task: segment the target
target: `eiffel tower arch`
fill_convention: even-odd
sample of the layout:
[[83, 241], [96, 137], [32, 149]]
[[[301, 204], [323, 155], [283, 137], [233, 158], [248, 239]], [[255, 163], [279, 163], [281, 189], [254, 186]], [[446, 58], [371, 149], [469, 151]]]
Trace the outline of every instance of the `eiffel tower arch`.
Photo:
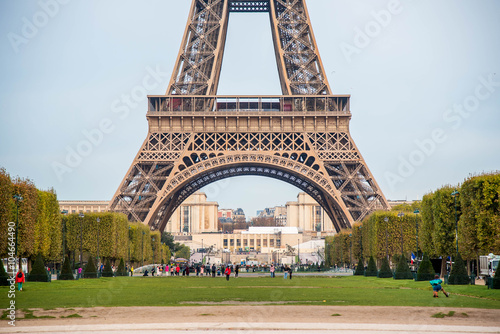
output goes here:
[[[388, 209], [389, 205], [349, 133], [350, 116], [350, 95], [332, 95], [323, 67], [304, 0], [231, 1], [227, 0], [193, 0], [183, 39], [166, 95], [148, 97], [148, 135], [111, 201], [111, 210], [126, 213], [130, 220], [142, 222], [162, 232], [174, 210], [190, 195], [204, 186], [221, 179], [242, 175], [257, 175], [270, 177], [290, 183], [312, 196], [324, 209], [331, 219], [337, 231], [348, 228], [374, 210]], [[216, 96], [219, 81], [230, 12], [265, 12], [269, 14], [282, 95], [276, 96]]]

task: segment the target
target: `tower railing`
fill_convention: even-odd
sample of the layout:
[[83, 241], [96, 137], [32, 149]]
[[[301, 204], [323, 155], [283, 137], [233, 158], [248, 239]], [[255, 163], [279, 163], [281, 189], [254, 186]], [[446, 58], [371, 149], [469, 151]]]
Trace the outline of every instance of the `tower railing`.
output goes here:
[[148, 114], [153, 115], [157, 115], [162, 113], [175, 114], [193, 114], [205, 112], [213, 113], [236, 112], [250, 113], [257, 112], [269, 112], [290, 113], [301, 115], [312, 113], [335, 113], [350, 116], [350, 95], [341, 95], [301, 96], [297, 95], [291, 96], [237, 96], [204, 96], [163, 95], [161, 96], [148, 96]]

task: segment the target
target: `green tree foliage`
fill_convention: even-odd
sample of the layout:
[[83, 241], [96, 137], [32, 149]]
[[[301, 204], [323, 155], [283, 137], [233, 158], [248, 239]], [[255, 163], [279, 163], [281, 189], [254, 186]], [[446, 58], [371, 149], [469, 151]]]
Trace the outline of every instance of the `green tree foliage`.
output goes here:
[[72, 271], [71, 268], [70, 261], [68, 256], [66, 256], [62, 267], [61, 274], [60, 274], [58, 279], [61, 280], [74, 280], [74, 276]]
[[500, 289], [500, 264], [499, 267], [497, 267], [495, 274], [493, 278], [492, 287], [494, 289]]
[[97, 271], [96, 266], [92, 257], [89, 257], [87, 264], [85, 267], [85, 269], [83, 271], [83, 278], [97, 278]]
[[367, 269], [365, 272], [365, 276], [377, 276], [378, 272], [375, 261], [372, 255], [370, 258], [368, 264]]
[[356, 270], [355, 269], [354, 275], [364, 275], [364, 265], [362, 259], [360, 258], [357, 265]]
[[467, 259], [476, 259], [477, 255], [493, 253], [496, 254], [500, 253], [500, 173], [494, 174], [486, 174], [468, 178], [463, 184], [460, 190], [460, 205], [462, 214], [459, 223], [459, 245], [460, 253]]
[[131, 223], [129, 232], [131, 239], [130, 239], [131, 261], [141, 264], [144, 259], [144, 264], [148, 264], [152, 263], [153, 254], [151, 238], [151, 232], [149, 228], [145, 225], [141, 223]]
[[181, 245], [181, 247], [178, 251], [177, 249], [176, 255], [175, 253], [176, 258], [183, 258], [189, 260], [190, 258], [190, 247], [185, 245]]
[[431, 256], [438, 256], [435, 250], [433, 237], [434, 235], [434, 222], [432, 206], [433, 206], [433, 194], [431, 193], [423, 196], [421, 204], [421, 221], [419, 231], [419, 245], [424, 252]]
[[114, 277], [114, 275], [111, 264], [109, 258], [108, 258], [105, 263], [105, 265], [102, 273], [102, 277]]
[[171, 253], [170, 249], [167, 245], [163, 244], [161, 245], [162, 253], [162, 264], [170, 264], [171, 260]]
[[35, 262], [30, 273], [29, 272], [28, 280], [34, 282], [32, 281], [43, 282], [49, 282], [49, 278], [47, 269], [45, 267], [43, 259], [41, 254], [38, 254], [36, 258]]
[[[32, 180], [16, 178], [13, 183], [13, 188], [14, 194], [19, 194], [24, 199], [19, 202], [19, 217], [18, 240], [18, 256], [21, 257], [33, 258], [37, 255], [35, 251], [35, 233], [32, 232], [36, 230], [38, 210], [38, 195], [37, 190]], [[16, 216], [16, 207], [14, 204], [13, 209], [13, 215]]]
[[151, 248], [153, 251], [153, 259], [155, 263], [160, 263], [162, 256], [161, 236], [160, 232], [156, 231], [152, 231], [151, 233], [150, 231], [150, 242]]
[[14, 190], [12, 182], [10, 176], [4, 168], [0, 168], [0, 255], [2, 258], [7, 257], [8, 249], [8, 222], [15, 222], [15, 202], [12, 196], [14, 195]]
[[[128, 256], [128, 222], [125, 215], [118, 213], [104, 212], [106, 213], [85, 213], [83, 218], [79, 217], [78, 213], [72, 214], [67, 216], [66, 229], [66, 248], [79, 254], [80, 246], [80, 236], [82, 233], [83, 252], [91, 255], [97, 258], [97, 240], [99, 240], [99, 257], [104, 257], [113, 259], [117, 259]], [[100, 223], [96, 222], [99, 217]]]
[[453, 265], [452, 270], [448, 279], [448, 284], [453, 285], [468, 285], [470, 282], [469, 276], [467, 275], [467, 271], [463, 260], [460, 254], [457, 254], [457, 255], [454, 260], [454, 264]]
[[[433, 240], [437, 255], [441, 255], [445, 258], [450, 255], [455, 253], [455, 212], [454, 199], [451, 195], [455, 188], [448, 186], [435, 190], [432, 208], [434, 221], [434, 229]], [[457, 214], [460, 214], [459, 209]]]
[[125, 268], [125, 266], [123, 258], [121, 258], [117, 269], [115, 273], [115, 276], [128, 276], [128, 274]]
[[378, 274], [378, 277], [381, 278], [392, 278], [393, 276], [393, 274], [388, 261], [387, 257], [382, 258], [382, 262], [380, 270]]
[[435, 273], [434, 269], [430, 260], [427, 254], [425, 252], [423, 258], [423, 259], [419, 266], [417, 273], [417, 281], [429, 281], [433, 279], [434, 279]]
[[168, 246], [170, 250], [175, 251], [175, 246], [174, 237], [170, 234], [172, 233], [164, 232], [161, 235], [161, 243], [162, 243]]
[[394, 277], [396, 279], [413, 279], [413, 276], [409, 267], [407, 263], [407, 261], [404, 255], [400, 256], [400, 257], [396, 267], [396, 269]]
[[4, 267], [3, 262], [0, 262], [0, 286], [7, 286], [11, 284], [8, 282], [9, 276]]

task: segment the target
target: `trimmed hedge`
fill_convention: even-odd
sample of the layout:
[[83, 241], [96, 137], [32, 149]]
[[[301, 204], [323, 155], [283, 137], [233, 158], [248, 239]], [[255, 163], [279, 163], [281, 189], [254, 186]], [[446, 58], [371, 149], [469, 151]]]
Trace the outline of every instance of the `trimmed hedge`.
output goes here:
[[381, 278], [392, 278], [393, 276], [393, 274], [388, 261], [387, 257], [382, 258], [382, 262], [380, 270], [378, 273], [378, 277]]
[[467, 271], [464, 263], [460, 254], [457, 254], [456, 258], [453, 265], [452, 270], [448, 279], [448, 284], [451, 285], [467, 285], [470, 283], [470, 279], [467, 273]]
[[83, 272], [83, 278], [97, 278], [97, 270], [95, 264], [94, 264], [92, 256], [90, 258], [89, 256], [88, 262]]
[[423, 259], [419, 266], [417, 273], [417, 281], [429, 281], [434, 279], [435, 274], [434, 269], [430, 260], [427, 254], [424, 254]]
[[364, 275], [364, 267], [362, 259], [360, 258], [357, 265], [356, 269], [354, 273], [354, 275]]
[[128, 274], [125, 268], [125, 266], [123, 258], [121, 258], [117, 270], [115, 274], [117, 276], [128, 276]]
[[397, 265], [394, 277], [396, 279], [413, 279], [413, 276], [409, 267], [406, 260], [405, 256], [403, 254], [399, 257], [399, 261]]
[[44, 264], [43, 259], [41, 254], [38, 254], [32, 269], [27, 278], [27, 281], [35, 282], [49, 282], [49, 276]]
[[493, 280], [492, 285], [492, 289], [500, 289], [500, 269], [500, 264], [499, 267], [496, 268], [496, 271], [494, 277], [492, 278]]
[[373, 256], [370, 256], [366, 272], [365, 271], [365, 276], [376, 276], [378, 275], [378, 271]]
[[61, 280], [73, 280], [75, 279], [73, 273], [71, 269], [70, 261], [68, 256], [66, 256], [64, 260], [61, 272], [58, 279]]
[[0, 263], [0, 286], [6, 286], [10, 285], [9, 280], [8, 282], [9, 277], [8, 273], [7, 273], [3, 264], [3, 263], [4, 262]]
[[114, 277], [114, 272], [113, 274], [112, 268], [109, 259], [109, 257], [106, 261], [102, 274], [102, 277]]

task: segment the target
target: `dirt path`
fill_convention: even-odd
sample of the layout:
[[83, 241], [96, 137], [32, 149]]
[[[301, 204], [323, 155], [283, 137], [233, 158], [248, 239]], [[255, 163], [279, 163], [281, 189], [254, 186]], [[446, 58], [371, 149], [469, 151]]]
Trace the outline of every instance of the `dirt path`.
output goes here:
[[[452, 325], [475, 326], [500, 326], [500, 310], [480, 309], [421, 307], [414, 307], [330, 306], [265, 305], [232, 305], [230, 306], [196, 306], [174, 307], [118, 307], [108, 308], [102, 307], [47, 310], [35, 310], [34, 316], [52, 316], [57, 318], [47, 319], [27, 319], [18, 321], [17, 326], [38, 326], [91, 324], [164, 323], [167, 330], [169, 323], [221, 323], [236, 322], [249, 324], [263, 322], [306, 323], [358, 323]], [[440, 312], [447, 314], [450, 311], [456, 311], [453, 317], [435, 318], [430, 316]], [[60, 318], [77, 313], [82, 318]]]

